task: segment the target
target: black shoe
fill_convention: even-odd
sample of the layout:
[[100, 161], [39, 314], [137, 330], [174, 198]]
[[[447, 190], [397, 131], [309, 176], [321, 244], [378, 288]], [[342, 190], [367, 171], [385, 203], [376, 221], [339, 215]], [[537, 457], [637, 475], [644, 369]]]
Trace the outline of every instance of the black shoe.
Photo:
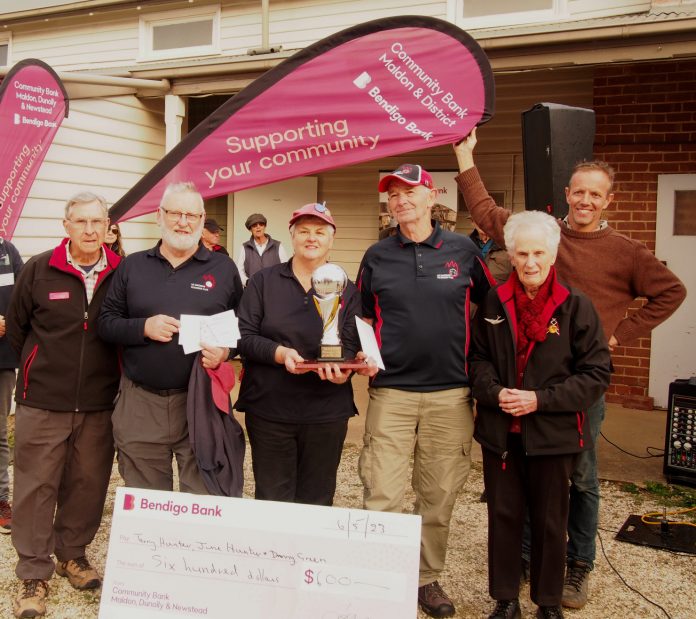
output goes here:
[[521, 619], [521, 611], [518, 598], [513, 600], [498, 600], [492, 614], [487, 619]]
[[561, 606], [539, 606], [536, 615], [537, 619], [564, 619], [564, 615]]
[[487, 503], [487, 492], [484, 488], [484, 490], [481, 494], [479, 500], [479, 502], [483, 503]]
[[455, 608], [451, 600], [443, 590], [437, 581], [418, 587], [418, 601], [419, 605], [423, 611], [432, 617], [439, 618], [444, 618], [453, 616], [455, 612]]
[[520, 579], [521, 583], [525, 584], [530, 582], [530, 562], [528, 559], [522, 558]]

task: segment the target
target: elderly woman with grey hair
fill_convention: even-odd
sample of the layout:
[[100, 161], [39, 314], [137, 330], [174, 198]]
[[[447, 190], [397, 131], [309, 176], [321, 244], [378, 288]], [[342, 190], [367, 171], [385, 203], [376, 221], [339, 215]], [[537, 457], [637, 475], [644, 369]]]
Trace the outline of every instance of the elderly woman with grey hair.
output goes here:
[[596, 311], [587, 297], [557, 280], [554, 265], [561, 232], [554, 218], [538, 210], [512, 214], [504, 228], [505, 242], [514, 270], [506, 282], [490, 292], [477, 312], [470, 359], [473, 394], [478, 403], [474, 437], [482, 444], [485, 488], [488, 496], [489, 543], [489, 593], [497, 602], [490, 619], [513, 619], [521, 617], [519, 602], [522, 532], [526, 513], [529, 509], [532, 537], [530, 581], [530, 598], [538, 605], [537, 618], [562, 618], [561, 600], [565, 563], [566, 532], [569, 498], [568, 482], [578, 453], [593, 446], [585, 411], [608, 387], [610, 376], [610, 355]]

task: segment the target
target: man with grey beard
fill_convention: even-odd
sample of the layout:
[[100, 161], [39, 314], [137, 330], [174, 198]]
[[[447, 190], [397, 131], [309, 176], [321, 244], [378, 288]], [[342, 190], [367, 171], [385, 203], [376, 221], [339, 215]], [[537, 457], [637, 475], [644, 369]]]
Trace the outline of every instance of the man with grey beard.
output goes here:
[[[237, 308], [243, 291], [237, 267], [227, 256], [208, 251], [200, 241], [205, 218], [203, 199], [192, 183], [178, 183], [166, 188], [156, 215], [161, 232], [161, 241], [152, 249], [132, 254], [125, 259], [113, 280], [103, 304], [99, 322], [99, 334], [104, 340], [123, 345], [123, 373], [113, 417], [114, 438], [118, 454], [119, 471], [127, 486], [161, 490], [173, 490], [172, 457], [177, 459], [180, 491], [202, 494], [208, 494], [189, 443], [186, 409], [187, 389], [195, 355], [185, 355], [177, 337], [181, 314], [210, 315]], [[214, 369], [229, 358], [231, 350], [202, 344], [201, 363], [205, 369]]]

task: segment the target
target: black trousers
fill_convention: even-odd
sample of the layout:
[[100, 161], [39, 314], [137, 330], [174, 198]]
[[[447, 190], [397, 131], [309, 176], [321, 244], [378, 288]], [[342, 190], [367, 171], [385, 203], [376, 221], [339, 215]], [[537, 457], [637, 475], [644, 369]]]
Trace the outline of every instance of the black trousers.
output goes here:
[[488, 540], [489, 562], [489, 593], [494, 600], [516, 599], [519, 595], [523, 528], [527, 509], [529, 509], [531, 527], [530, 596], [533, 602], [540, 606], [561, 605], [565, 566], [566, 536], [569, 499], [569, 480], [578, 454], [543, 456], [525, 456], [520, 435], [511, 432], [508, 436], [508, 454], [504, 464], [500, 456], [483, 447], [484, 482], [487, 494], [489, 536]]
[[347, 429], [347, 419], [321, 423], [294, 424], [271, 421], [252, 414], [246, 414], [246, 427], [251, 447], [253, 469], [256, 487], [255, 497], [259, 499], [332, 506], [336, 485], [336, 477]]

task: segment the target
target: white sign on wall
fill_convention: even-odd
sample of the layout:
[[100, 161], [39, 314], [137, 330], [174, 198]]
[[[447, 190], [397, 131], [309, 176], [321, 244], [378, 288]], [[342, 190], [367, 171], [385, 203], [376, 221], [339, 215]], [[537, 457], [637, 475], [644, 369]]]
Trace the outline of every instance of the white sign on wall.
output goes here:
[[117, 488], [99, 615], [100, 619], [153, 618], [156, 614], [219, 619], [233, 617], [340, 619], [403, 619], [416, 617], [421, 520], [419, 516], [253, 500], [136, 489]]

